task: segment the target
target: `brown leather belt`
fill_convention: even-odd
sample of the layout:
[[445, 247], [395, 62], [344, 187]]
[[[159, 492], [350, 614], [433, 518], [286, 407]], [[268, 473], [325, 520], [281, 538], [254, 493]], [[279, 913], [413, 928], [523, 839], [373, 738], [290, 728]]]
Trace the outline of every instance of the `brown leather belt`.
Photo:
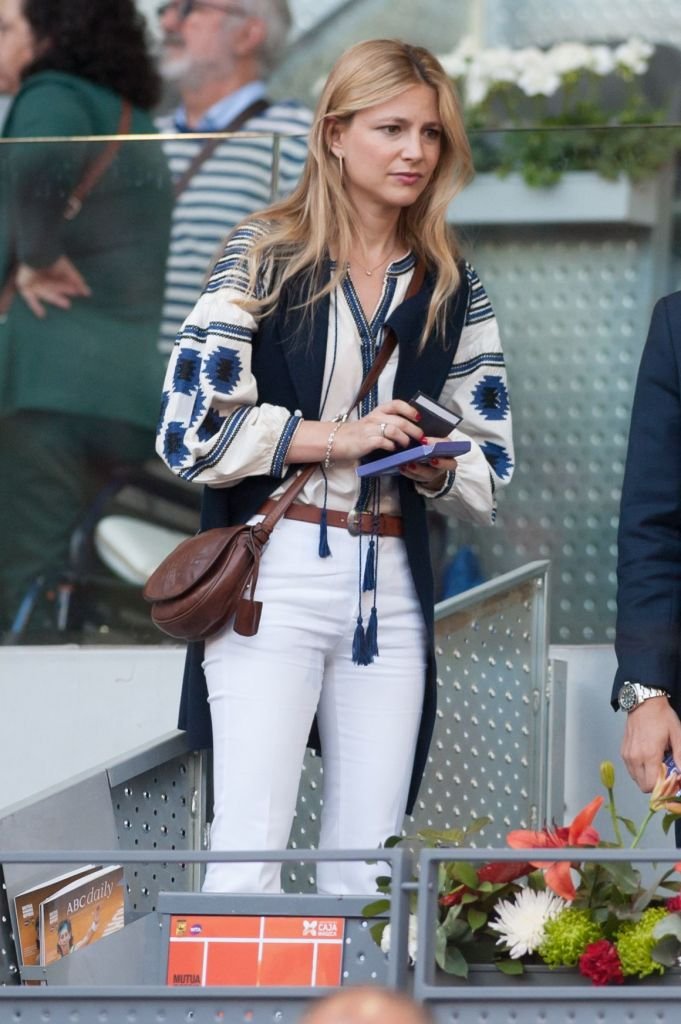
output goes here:
[[[379, 514], [375, 516], [369, 512], [359, 512], [352, 510], [348, 513], [335, 510], [327, 509], [326, 517], [328, 526], [347, 529], [352, 535], [365, 534], [374, 534], [379, 536], [396, 537], [403, 536], [403, 522], [402, 517], [395, 515]], [[315, 524], [319, 524], [321, 519], [321, 511], [317, 506], [294, 503], [286, 511], [284, 518]], [[277, 503], [272, 499], [267, 499], [259, 511], [264, 514], [273, 511]]]

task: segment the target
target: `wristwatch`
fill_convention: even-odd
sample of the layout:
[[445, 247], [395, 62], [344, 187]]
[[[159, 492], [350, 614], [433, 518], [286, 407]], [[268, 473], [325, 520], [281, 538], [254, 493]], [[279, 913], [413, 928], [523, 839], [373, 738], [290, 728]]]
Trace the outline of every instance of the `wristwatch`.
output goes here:
[[620, 710], [629, 712], [650, 698], [663, 696], [669, 698], [669, 692], [663, 689], [647, 686], [637, 682], [625, 682], [620, 689], [617, 696], [617, 702]]

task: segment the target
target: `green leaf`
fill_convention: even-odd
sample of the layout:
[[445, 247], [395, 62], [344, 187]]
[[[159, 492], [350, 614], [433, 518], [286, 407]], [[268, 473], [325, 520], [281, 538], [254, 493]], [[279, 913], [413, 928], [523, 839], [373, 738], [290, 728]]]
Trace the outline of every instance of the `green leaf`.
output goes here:
[[388, 923], [387, 921], [381, 921], [368, 928], [374, 942], [380, 947], [383, 933]]
[[387, 838], [383, 844], [384, 848], [392, 848], [396, 846], [403, 841], [403, 837], [394, 835]]
[[417, 831], [417, 837], [429, 846], [434, 847], [459, 846], [464, 840], [465, 834], [462, 829], [439, 830], [431, 829], [425, 829]]
[[636, 825], [631, 819], [621, 816], [617, 816], [617, 820], [622, 823], [632, 836], [636, 836], [638, 830]]
[[497, 969], [506, 975], [522, 975], [524, 972], [524, 967], [522, 961], [515, 959], [509, 959], [505, 960], [498, 960], [494, 962]]
[[478, 893], [474, 892], [464, 892], [461, 897], [461, 904], [465, 905], [473, 903], [477, 903], [480, 897]]
[[464, 831], [466, 837], [468, 837], [480, 833], [488, 825], [492, 823], [493, 819], [489, 816], [485, 816], [475, 819], [465, 827]]
[[442, 925], [437, 927], [435, 937], [435, 958], [436, 962], [441, 969], [446, 970], [444, 965], [447, 949], [447, 935]]
[[615, 884], [618, 891], [628, 895], [632, 895], [638, 892], [640, 887], [640, 877], [638, 872], [634, 869], [632, 865], [625, 863], [603, 863], [599, 865]]
[[452, 908], [440, 926], [447, 940], [461, 940], [469, 935], [469, 927], [468, 922], [461, 918], [459, 912], [461, 907]]
[[455, 947], [447, 946], [441, 966], [446, 973], [462, 978], [467, 979], [469, 972], [469, 965], [460, 950]]
[[390, 901], [385, 899], [380, 899], [366, 905], [362, 909], [362, 916], [368, 918], [375, 917], [390, 911]]
[[657, 922], [652, 931], [653, 938], [660, 939], [670, 936], [681, 942], [681, 915], [675, 913], [671, 913]]
[[651, 951], [651, 958], [655, 961], [662, 964], [667, 967], [673, 967], [678, 965], [681, 948], [681, 944], [675, 936], [667, 935], [656, 944]]
[[675, 822], [678, 818], [678, 815], [668, 813], [664, 815], [662, 822], [662, 828], [665, 835], [667, 835], [671, 827]]
[[488, 915], [482, 911], [473, 908], [469, 910], [467, 918], [470, 929], [474, 932], [483, 927], [487, 923]]
[[471, 889], [475, 889], [479, 886], [477, 872], [473, 865], [467, 862], [451, 862], [448, 866], [448, 875], [456, 879]]
[[634, 903], [634, 911], [638, 914], [643, 912], [652, 900], [660, 899], [659, 887], [665, 875], [662, 875], [647, 889], [638, 896]]

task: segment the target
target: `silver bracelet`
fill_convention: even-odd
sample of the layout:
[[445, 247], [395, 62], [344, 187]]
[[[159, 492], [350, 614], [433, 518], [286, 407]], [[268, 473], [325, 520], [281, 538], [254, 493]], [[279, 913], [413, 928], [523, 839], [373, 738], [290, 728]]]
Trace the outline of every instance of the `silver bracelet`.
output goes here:
[[328, 437], [326, 449], [323, 461], [323, 468], [325, 472], [329, 471], [333, 464], [331, 460], [331, 457], [336, 435], [341, 426], [346, 422], [349, 414], [346, 412], [335, 417], [333, 421], [334, 425]]

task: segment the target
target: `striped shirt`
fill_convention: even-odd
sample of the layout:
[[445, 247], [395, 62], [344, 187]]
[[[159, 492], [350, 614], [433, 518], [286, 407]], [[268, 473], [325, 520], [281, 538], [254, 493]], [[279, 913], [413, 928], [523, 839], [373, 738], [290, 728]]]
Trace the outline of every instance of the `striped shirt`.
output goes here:
[[[195, 173], [175, 204], [172, 220], [159, 348], [166, 354], [170, 352], [178, 332], [200, 295], [206, 275], [222, 249], [225, 238], [238, 222], [272, 202], [273, 136], [281, 135], [277, 193], [280, 197], [291, 191], [299, 178], [307, 153], [307, 136], [312, 120], [311, 111], [294, 101], [275, 102], [263, 112], [249, 119], [240, 129], [241, 133], [253, 132], [266, 133], [260, 138], [233, 137], [221, 143]], [[207, 141], [188, 134], [163, 142], [174, 181], [181, 177]], [[166, 134], [176, 131], [173, 116], [158, 120], [159, 131]]]

